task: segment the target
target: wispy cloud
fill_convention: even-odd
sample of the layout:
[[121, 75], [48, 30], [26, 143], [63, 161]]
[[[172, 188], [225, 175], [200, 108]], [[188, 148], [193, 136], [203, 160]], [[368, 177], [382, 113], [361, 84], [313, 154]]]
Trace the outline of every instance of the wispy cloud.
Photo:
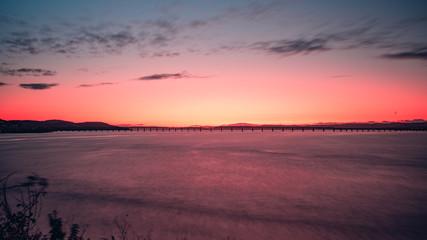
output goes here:
[[407, 59], [422, 60], [426, 61], [427, 59], [427, 48], [424, 48], [424, 49], [412, 51], [399, 52], [397, 53], [385, 54], [381, 55], [382, 58], [391, 59], [400, 59], [404, 60]]
[[[151, 19], [147, 18], [135, 19], [122, 23], [106, 21], [99, 23], [90, 18], [84, 22], [59, 22], [46, 25], [37, 25], [37, 21], [31, 23], [31, 27], [24, 27], [27, 22], [4, 16], [0, 16], [0, 24], [9, 25], [10, 32], [4, 31], [0, 37], [0, 55], [9, 56], [47, 53], [52, 54], [62, 54], [68, 57], [84, 57], [108, 54], [121, 54], [130, 48], [142, 57], [175, 57], [185, 54], [186, 44], [196, 40], [212, 39], [217, 46], [200, 44], [201, 40], [194, 44], [201, 54], [207, 54], [239, 50], [251, 51], [260, 50], [268, 54], [277, 54], [283, 56], [290, 56], [300, 54], [307, 54], [331, 50], [367, 47], [393, 49], [398, 52], [404, 49], [398, 44], [401, 39], [403, 43], [408, 31], [416, 32], [426, 27], [427, 18], [422, 16], [396, 20], [394, 25], [382, 19], [366, 18], [351, 19], [347, 22], [335, 21], [328, 22], [321, 26], [317, 21], [310, 19], [301, 23], [300, 32], [285, 31], [280, 35], [283, 29], [292, 28], [295, 23], [293, 19], [292, 7], [299, 4], [294, 1], [258, 1], [242, 4], [229, 3], [223, 8], [206, 15], [193, 18], [184, 17], [172, 13], [177, 7], [173, 4], [168, 5], [170, 13]], [[247, 32], [256, 32], [259, 26], [267, 26], [275, 31], [274, 38], [270, 35], [261, 33], [255, 38]], [[240, 28], [242, 20], [248, 25]], [[227, 32], [230, 25], [234, 32]], [[234, 44], [243, 41], [246, 43], [239, 45]], [[223, 30], [227, 38], [222, 38]], [[236, 23], [239, 28], [232, 28]]]
[[94, 87], [98, 86], [111, 85], [116, 84], [118, 83], [106, 82], [101, 82], [103, 83], [89, 84], [82, 84], [77, 87]]
[[6, 34], [0, 39], [0, 45], [6, 54], [29, 54], [33, 55], [41, 53], [52, 53], [70, 55], [80, 55], [86, 52], [93, 54], [105, 53], [112, 54], [121, 53], [124, 48], [138, 42], [139, 40], [134, 33], [125, 28], [119, 29], [114, 29], [106, 27], [76, 27], [62, 28], [54, 25], [51, 27], [41, 27], [39, 31], [43, 33], [25, 31], [19, 32], [14, 32]]
[[30, 33], [25, 31], [23, 32], [14, 32], [10, 33], [8, 37], [1, 39], [0, 44], [4, 46], [4, 50], [9, 52], [13, 54], [18, 53], [16, 54], [23, 53], [36, 54], [40, 52], [37, 49], [38, 39], [30, 34]]
[[12, 56], [29, 54], [34, 55], [43, 53], [60, 54], [77, 57], [91, 55], [116, 54], [120, 54], [130, 46], [140, 52], [147, 51], [153, 47], [163, 47], [167, 46], [176, 39], [180, 28], [174, 19], [161, 19], [155, 21], [133, 22], [126, 25], [119, 25], [110, 23], [106, 23], [99, 25], [88, 23], [84, 27], [69, 23], [57, 24], [52, 24], [48, 26], [36, 26], [30, 30], [23, 30], [19, 32], [11, 32], [2, 34], [0, 41], [0, 48], [3, 54], [7, 54]]
[[326, 46], [328, 41], [325, 39], [315, 38], [310, 40], [303, 39], [289, 40], [272, 41], [262, 42], [258, 42], [252, 45], [254, 49], [258, 49], [266, 51], [272, 53], [280, 54], [286, 56], [298, 54], [306, 54], [310, 53], [330, 50], [330, 48]]
[[31, 84], [20, 84], [19, 86], [23, 88], [35, 90], [43, 90], [48, 89], [52, 87], [59, 85], [55, 83], [50, 84], [46, 83], [33, 83]]
[[174, 79], [185, 78], [189, 78], [190, 76], [184, 72], [182, 73], [167, 74], [165, 73], [161, 74], [157, 74], [149, 75], [138, 78], [138, 80], [143, 80], [147, 81], [154, 80], [163, 80], [172, 78]]
[[180, 53], [178, 52], [169, 52], [165, 51], [163, 52], [157, 52], [153, 53], [152, 57], [175, 57], [180, 56]]
[[29, 68], [9, 69], [1, 69], [0, 67], [0, 74], [7, 76], [52, 76], [56, 75], [56, 72], [51, 70], [47, 70], [38, 68]]

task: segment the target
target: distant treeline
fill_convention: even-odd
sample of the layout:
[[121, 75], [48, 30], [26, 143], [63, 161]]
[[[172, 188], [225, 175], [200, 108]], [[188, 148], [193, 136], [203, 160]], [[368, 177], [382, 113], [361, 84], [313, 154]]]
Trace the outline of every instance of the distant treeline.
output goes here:
[[0, 133], [37, 133], [59, 131], [64, 131], [68, 130], [72, 131], [79, 130], [125, 130], [129, 128], [120, 127], [111, 125], [101, 122], [91, 122], [75, 123], [67, 121], [57, 120], [40, 121], [24, 120], [20, 120], [6, 121], [0, 119]]

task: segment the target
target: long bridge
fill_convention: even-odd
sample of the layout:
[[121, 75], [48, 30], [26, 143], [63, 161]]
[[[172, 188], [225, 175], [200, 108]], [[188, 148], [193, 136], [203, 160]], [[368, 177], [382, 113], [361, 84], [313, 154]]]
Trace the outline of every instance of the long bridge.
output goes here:
[[386, 128], [388, 127], [380, 128], [354, 127], [327, 127], [305, 126], [292, 126], [294, 127], [286, 126], [220, 126], [218, 127], [132, 127], [112, 129], [82, 129], [58, 130], [67, 132], [72, 131], [84, 131], [95, 132], [99, 131], [110, 132], [128, 132], [126, 131], [135, 132], [133, 131], [140, 132], [249, 132], [298, 132], [296, 131], [303, 132], [327, 132], [325, 131], [332, 132], [414, 132], [427, 131], [427, 128]]

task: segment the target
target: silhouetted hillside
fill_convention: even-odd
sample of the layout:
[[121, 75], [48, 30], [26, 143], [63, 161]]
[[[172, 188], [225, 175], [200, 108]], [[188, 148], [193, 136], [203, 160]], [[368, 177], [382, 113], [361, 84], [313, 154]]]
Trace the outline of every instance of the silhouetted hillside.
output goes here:
[[48, 132], [66, 130], [123, 130], [128, 129], [111, 125], [101, 122], [91, 122], [75, 123], [67, 121], [57, 120], [38, 121], [26, 120], [18, 120], [6, 121], [0, 119], [0, 133], [25, 133], [44, 132]]

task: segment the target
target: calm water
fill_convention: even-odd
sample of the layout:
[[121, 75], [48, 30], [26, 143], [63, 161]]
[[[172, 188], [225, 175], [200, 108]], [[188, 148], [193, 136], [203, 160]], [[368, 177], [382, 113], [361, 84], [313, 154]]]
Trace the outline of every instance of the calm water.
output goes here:
[[197, 133], [80, 133], [0, 134], [0, 175], [4, 176], [13, 171], [19, 171], [13, 178], [20, 180], [33, 172], [50, 180], [48, 195], [44, 198], [43, 209], [46, 213], [56, 208], [64, 221], [89, 224], [85, 236], [93, 239], [118, 233], [113, 220], [123, 222], [125, 218], [132, 226], [132, 231], [142, 235], [152, 230], [152, 239], [225, 239], [229, 238], [240, 239], [427, 239], [427, 133], [300, 133], [239, 133]]

